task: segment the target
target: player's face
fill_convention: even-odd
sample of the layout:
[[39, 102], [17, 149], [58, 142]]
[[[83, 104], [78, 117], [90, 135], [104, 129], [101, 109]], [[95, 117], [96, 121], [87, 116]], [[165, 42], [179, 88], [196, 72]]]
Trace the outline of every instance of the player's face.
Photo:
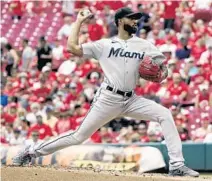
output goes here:
[[124, 30], [128, 32], [129, 34], [130, 35], [136, 33], [138, 26], [137, 24], [138, 20], [131, 18], [123, 18], [122, 21], [123, 26]]

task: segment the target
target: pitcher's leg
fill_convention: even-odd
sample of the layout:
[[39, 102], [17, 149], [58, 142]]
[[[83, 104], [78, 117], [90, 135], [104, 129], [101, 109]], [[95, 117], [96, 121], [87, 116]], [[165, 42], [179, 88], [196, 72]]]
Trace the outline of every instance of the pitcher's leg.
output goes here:
[[57, 137], [52, 140], [50, 140], [39, 145], [37, 145], [33, 148], [32, 153], [34, 150], [34, 154], [38, 156], [51, 154], [52, 153], [59, 150], [73, 145], [77, 145], [82, 143], [83, 142], [102, 126], [108, 122], [115, 117], [116, 117], [116, 115], [112, 109], [112, 108], [107, 107], [103, 107], [105, 108], [100, 110], [95, 104], [94, 104], [84, 119], [83, 123], [80, 126], [76, 131], [70, 131]]
[[146, 99], [142, 97], [139, 97], [135, 95], [135, 96], [130, 99], [128, 103], [127, 109], [126, 109], [124, 115], [138, 119], [140, 119], [154, 121], [159, 122], [162, 128], [162, 130], [166, 143], [170, 160], [170, 170], [175, 169], [180, 167], [184, 164], [184, 160], [182, 152], [182, 146], [180, 138], [173, 119], [171, 112], [166, 108], [158, 104], [153, 101]]

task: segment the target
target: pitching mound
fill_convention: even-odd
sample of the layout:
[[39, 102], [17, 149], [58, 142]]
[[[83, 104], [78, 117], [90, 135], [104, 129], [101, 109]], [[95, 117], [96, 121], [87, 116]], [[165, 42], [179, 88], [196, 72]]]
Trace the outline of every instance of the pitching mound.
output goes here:
[[179, 181], [185, 181], [192, 180], [196, 181], [205, 180], [203, 181], [212, 179], [210, 178], [205, 177], [195, 179], [195, 178], [168, 177], [169, 176], [158, 174], [146, 174], [138, 175], [135, 173], [127, 173], [101, 172], [97, 172], [86, 170], [79, 170], [57, 169], [53, 168], [33, 167], [2, 167], [1, 170], [1, 175], [2, 181], [174, 181], [172, 180]]

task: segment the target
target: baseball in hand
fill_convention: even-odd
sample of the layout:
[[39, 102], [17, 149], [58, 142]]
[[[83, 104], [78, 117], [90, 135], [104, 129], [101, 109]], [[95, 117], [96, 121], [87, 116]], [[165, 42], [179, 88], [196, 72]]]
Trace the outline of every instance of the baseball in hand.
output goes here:
[[86, 17], [92, 14], [90, 10], [88, 9], [84, 9], [81, 13], [82, 16]]

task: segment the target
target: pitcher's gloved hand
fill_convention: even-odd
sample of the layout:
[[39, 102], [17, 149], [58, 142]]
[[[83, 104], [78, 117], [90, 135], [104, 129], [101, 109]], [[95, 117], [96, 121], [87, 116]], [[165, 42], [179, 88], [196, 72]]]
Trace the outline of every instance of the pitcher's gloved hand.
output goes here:
[[154, 62], [150, 57], [145, 57], [141, 62], [139, 66], [139, 73], [140, 77], [146, 80], [154, 82], [159, 83], [165, 79], [167, 77], [168, 73], [167, 67], [163, 64], [159, 64], [155, 63]]

